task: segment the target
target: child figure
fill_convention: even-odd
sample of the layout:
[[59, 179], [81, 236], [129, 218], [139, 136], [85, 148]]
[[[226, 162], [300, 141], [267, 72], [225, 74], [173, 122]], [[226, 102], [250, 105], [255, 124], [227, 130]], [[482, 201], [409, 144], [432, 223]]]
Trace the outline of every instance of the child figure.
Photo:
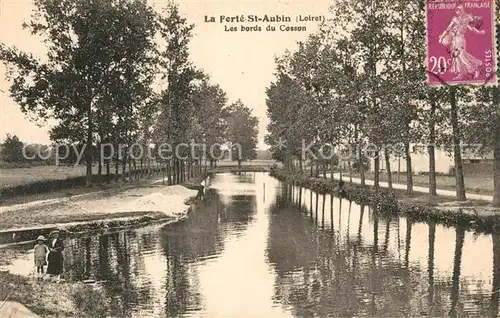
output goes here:
[[37, 274], [44, 274], [44, 265], [46, 265], [47, 256], [48, 252], [48, 248], [45, 244], [45, 237], [41, 235], [37, 238], [37, 243], [34, 249], [34, 258], [35, 264], [37, 268]]

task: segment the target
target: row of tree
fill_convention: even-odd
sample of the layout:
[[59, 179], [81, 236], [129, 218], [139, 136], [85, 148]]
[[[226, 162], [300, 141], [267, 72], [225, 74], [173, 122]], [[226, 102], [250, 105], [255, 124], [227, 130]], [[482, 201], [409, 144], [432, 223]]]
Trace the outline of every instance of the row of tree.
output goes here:
[[[2, 44], [0, 48], [0, 58], [8, 67], [11, 83], [10, 92], [12, 97], [21, 107], [22, 111], [41, 119], [55, 118], [58, 124], [51, 130], [50, 139], [57, 143], [76, 145], [85, 149], [87, 184], [92, 182], [92, 162], [99, 161], [98, 175], [102, 173], [103, 165], [110, 175], [110, 165], [114, 162], [117, 175], [121, 164], [124, 173], [127, 165], [131, 169], [140, 148], [150, 150], [153, 145], [168, 144], [172, 150], [182, 143], [194, 142], [208, 146], [241, 143], [245, 145], [240, 159], [253, 159], [257, 141], [257, 120], [240, 100], [228, 107], [226, 93], [218, 86], [211, 83], [209, 76], [190, 62], [188, 47], [194, 26], [179, 14], [178, 6], [170, 2], [162, 13], [157, 11], [144, 0], [37, 0], [35, 12], [31, 21], [23, 26], [44, 41], [47, 51], [46, 56], [39, 57]], [[196, 155], [187, 147], [182, 147], [173, 159], [161, 160], [159, 146], [152, 150], [153, 156], [145, 156], [140, 161], [141, 165], [160, 164], [170, 170], [176, 178], [195, 164], [201, 165], [202, 149], [198, 149]], [[222, 145], [212, 152], [223, 151]], [[143, 146], [131, 148], [134, 143]], [[115, 147], [100, 147], [105, 144]], [[249, 137], [241, 141], [241, 136]]]
[[[347, 148], [357, 150], [352, 160], [357, 161], [364, 156], [360, 151], [369, 144], [374, 155], [374, 186], [379, 187], [381, 158], [385, 158], [390, 187], [392, 185], [390, 159], [395, 156], [397, 151], [387, 145], [401, 144], [406, 162], [408, 195], [413, 192], [411, 144], [426, 144], [429, 157], [429, 181], [430, 195], [436, 195], [436, 169], [435, 154], [437, 146], [447, 149], [454, 157], [457, 192], [457, 200], [466, 200], [462, 163], [462, 144], [482, 144], [483, 149], [494, 149], [495, 185], [494, 206], [500, 206], [500, 104], [498, 87], [477, 87], [455, 86], [429, 87], [426, 83], [427, 73], [424, 62], [426, 57], [425, 0], [378, 0], [361, 0], [357, 1], [337, 0], [330, 10], [331, 16], [319, 29], [304, 42], [300, 42], [296, 50], [276, 59], [276, 79], [267, 90], [267, 103], [270, 120], [266, 142], [274, 147], [274, 157], [293, 167], [297, 161], [301, 170], [303, 159], [301, 155], [302, 140], [313, 141], [316, 153], [326, 143], [331, 143], [340, 151]], [[359, 165], [362, 183], [365, 183], [365, 165]], [[286, 148], [277, 146], [283, 144], [282, 139], [286, 140]], [[318, 160], [318, 164], [325, 164], [324, 160]], [[496, 24], [498, 35], [500, 26]]]

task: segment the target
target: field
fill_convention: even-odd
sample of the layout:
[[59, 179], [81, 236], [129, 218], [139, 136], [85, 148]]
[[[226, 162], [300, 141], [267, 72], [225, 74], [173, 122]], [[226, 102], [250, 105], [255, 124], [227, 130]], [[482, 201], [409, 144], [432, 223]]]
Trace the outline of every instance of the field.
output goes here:
[[[0, 185], [1, 187], [22, 185], [37, 181], [53, 179], [63, 179], [85, 175], [85, 166], [50, 166], [39, 166], [27, 168], [0, 169]], [[96, 173], [97, 168], [93, 169]]]

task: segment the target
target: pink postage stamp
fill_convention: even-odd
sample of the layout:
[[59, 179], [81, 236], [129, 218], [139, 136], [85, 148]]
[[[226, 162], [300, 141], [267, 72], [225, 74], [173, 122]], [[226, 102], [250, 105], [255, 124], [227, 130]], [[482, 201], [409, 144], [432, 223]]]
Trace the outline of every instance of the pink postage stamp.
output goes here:
[[428, 85], [457, 85], [461, 84], [484, 85], [496, 85], [498, 80], [496, 74], [497, 62], [495, 28], [495, 0], [426, 0], [427, 34], [427, 63]]

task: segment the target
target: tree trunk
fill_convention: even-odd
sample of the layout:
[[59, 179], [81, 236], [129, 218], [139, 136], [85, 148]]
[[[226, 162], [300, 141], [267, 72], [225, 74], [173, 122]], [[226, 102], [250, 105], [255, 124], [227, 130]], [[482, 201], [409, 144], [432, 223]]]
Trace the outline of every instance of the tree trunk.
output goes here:
[[361, 150], [361, 146], [362, 145], [358, 144], [358, 150], [357, 148], [358, 156], [358, 166], [361, 179], [361, 185], [363, 188], [366, 184], [365, 179], [365, 171], [364, 162]]
[[301, 174], [303, 174], [303, 163], [302, 158], [299, 158], [299, 169]]
[[132, 160], [130, 156], [129, 155], [127, 159], [128, 165], [128, 171], [129, 181], [133, 181], [134, 177], [134, 172], [132, 168]]
[[[332, 182], [333, 181], [335, 180], [334, 176], [335, 170], [335, 166], [334, 162], [335, 158], [336, 157], [332, 156], [330, 164], [331, 178]], [[340, 176], [340, 180], [342, 180], [342, 176]], [[342, 171], [339, 172], [342, 173]]]
[[170, 159], [167, 163], [167, 171], [168, 185], [172, 185], [173, 184], [172, 181], [172, 164]]
[[347, 165], [348, 163], [349, 182], [352, 184], [352, 173], [351, 158], [350, 153], [348, 159]]
[[[102, 155], [99, 151], [98, 162], [98, 183], [102, 183]], [[100, 149], [100, 145], [99, 148], [97, 149]]]
[[375, 189], [379, 189], [380, 185], [380, 152], [381, 151], [377, 150], [374, 160], [374, 187]]
[[[429, 229], [428, 240], [429, 245], [428, 250], [428, 262], [427, 266], [428, 274], [428, 308], [433, 308], [434, 304], [434, 272], [435, 260], [434, 262], [435, 254], [435, 242], [436, 224], [431, 221], [428, 225]], [[430, 316], [434, 316], [431, 310], [428, 314]]]
[[126, 172], [127, 156], [126, 154], [122, 159], [122, 177], [124, 182], [127, 182]]
[[141, 178], [143, 177], [144, 165], [144, 160], [142, 157], [140, 160], [140, 164]]
[[106, 183], [111, 183], [111, 174], [110, 159], [106, 159]]
[[238, 168], [241, 168], [241, 159], [238, 159]]
[[355, 132], [354, 132], [356, 143], [356, 150], [358, 165], [358, 170], [360, 174], [361, 181], [361, 185], [363, 188], [366, 184], [365, 179], [365, 174], [364, 163], [361, 148], [361, 142], [359, 136], [358, 128], [359, 127], [355, 126]]
[[182, 182], [182, 160], [179, 160], [178, 158], [177, 163], [177, 184], [183, 183]]
[[388, 188], [391, 190], [393, 190], [392, 178], [392, 174], [390, 162], [390, 154], [387, 148], [384, 148], [384, 155], [386, 167], [387, 175]]
[[407, 194], [412, 196], [413, 192], [413, 177], [412, 164], [410, 148], [410, 144], [411, 143], [407, 142], [405, 144], [406, 170]]
[[92, 183], [92, 171], [93, 155], [93, 151], [92, 147], [93, 143], [93, 125], [92, 106], [92, 102], [90, 102], [87, 109], [88, 123], [87, 132], [86, 155], [86, 187], [90, 187]]
[[181, 170], [181, 182], [185, 182], [186, 178], [186, 167], [185, 160], [181, 160], [180, 164]]
[[327, 176], [326, 174], [327, 172], [327, 167], [328, 165], [324, 159], [323, 160], [323, 176], [326, 180]]
[[190, 170], [190, 178], [194, 178], [195, 176], [195, 169], [196, 165], [195, 167], [196, 162], [194, 160], [190, 159], [190, 166], [189, 164]]
[[108, 185], [111, 181], [110, 166], [110, 159], [106, 159], [106, 171], [107, 179], [106, 183], [108, 183]]
[[176, 159], [176, 184], [180, 184], [182, 182], [181, 179], [181, 161], [178, 159]]
[[400, 159], [401, 161], [401, 157], [402, 156], [398, 155], [398, 165], [397, 178], [397, 182], [400, 183], [401, 168], [401, 164]]
[[462, 161], [461, 150], [460, 144], [461, 144], [460, 132], [458, 120], [458, 113], [456, 99], [456, 87], [450, 87], [449, 92], [450, 101], [451, 109], [451, 119], [453, 138], [453, 146], [455, 169], [456, 191], [456, 196], [458, 201], [466, 201], [465, 186], [464, 181]]
[[405, 243], [405, 249], [404, 264], [405, 268], [409, 269], [409, 255], [411, 246], [412, 232], [412, 226], [413, 224], [411, 218], [406, 218], [406, 227], [407, 229]]
[[452, 317], [457, 317], [457, 306], [459, 298], [461, 268], [462, 254], [464, 242], [465, 230], [459, 225], [456, 229], [456, 238], [454, 258], [453, 266], [452, 283], [451, 291], [450, 295], [451, 305], [449, 316]]
[[119, 167], [120, 163], [119, 158], [117, 153], [115, 161], [115, 182], [119, 182]]
[[313, 161], [314, 160], [310, 159], [310, 176], [313, 177], [314, 175], [314, 166]]
[[137, 168], [137, 164], [135, 159], [133, 159], [132, 162], [134, 171], [135, 179], [138, 180], [139, 180], [140, 176], [139, 177], [139, 172], [140, 172], [142, 171], [138, 171]]
[[436, 196], [437, 194], [436, 172], [435, 149], [436, 136], [435, 131], [435, 120], [436, 102], [435, 98], [433, 94], [431, 94], [430, 99], [431, 111], [429, 125], [429, 143], [428, 147], [429, 163], [429, 196]]
[[494, 105], [496, 105], [496, 130], [494, 138], [493, 137], [494, 143], [494, 192], [492, 204], [495, 207], [500, 207], [500, 87], [492, 87], [493, 92], [493, 96], [492, 100]]

